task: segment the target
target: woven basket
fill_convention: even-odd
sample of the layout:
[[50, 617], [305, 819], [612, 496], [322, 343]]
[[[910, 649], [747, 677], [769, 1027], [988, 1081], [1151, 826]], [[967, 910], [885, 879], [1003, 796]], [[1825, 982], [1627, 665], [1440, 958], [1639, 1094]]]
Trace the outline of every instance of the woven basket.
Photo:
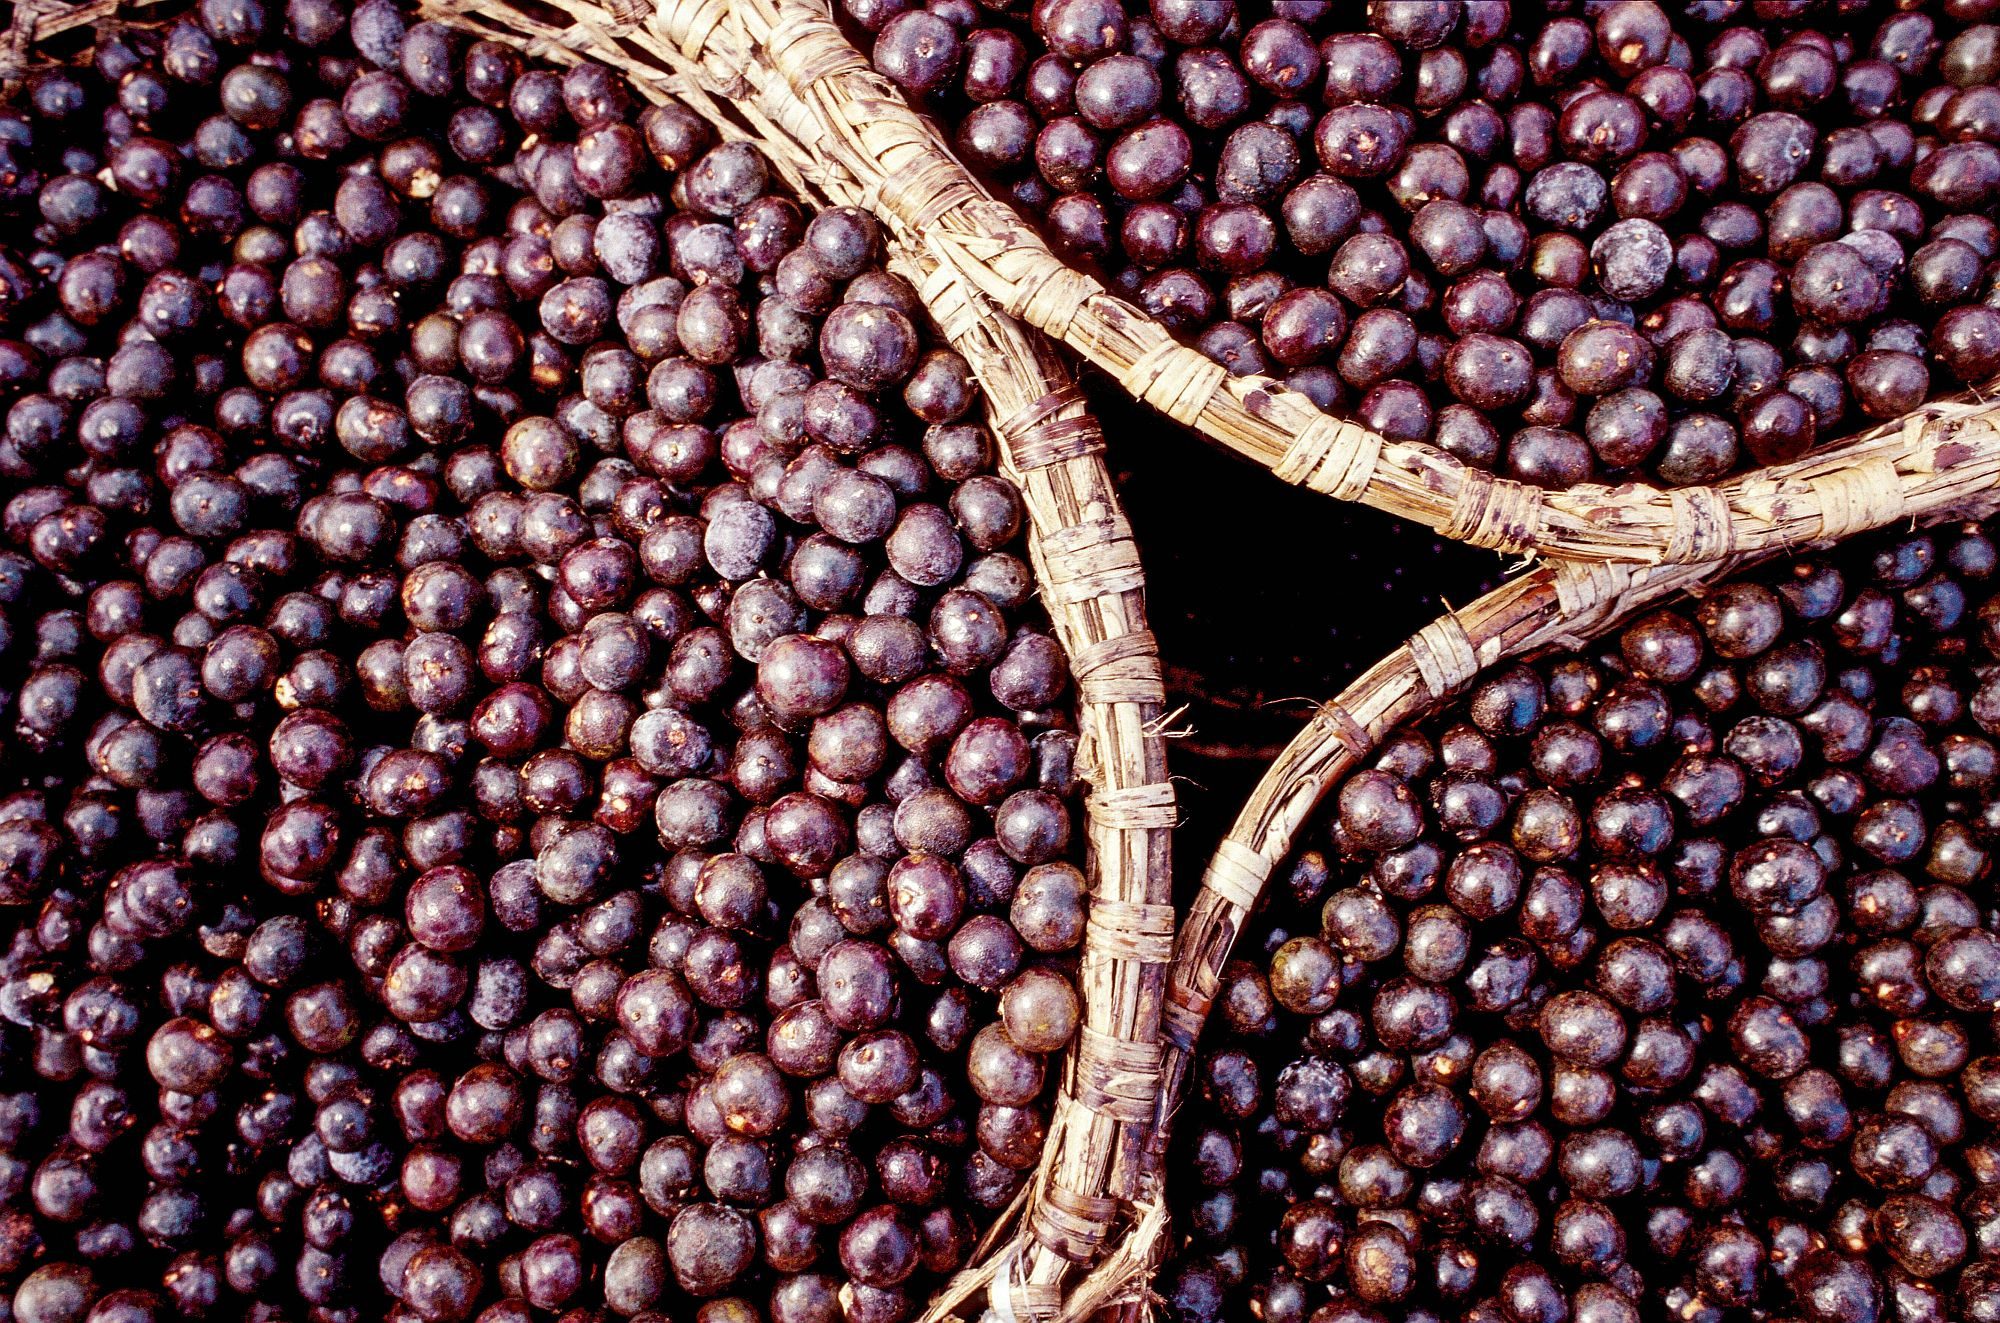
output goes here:
[[[1055, 1126], [1026, 1218], [1010, 1243], [982, 1246], [982, 1258], [931, 1305], [926, 1320], [956, 1316], [978, 1292], [1002, 1320], [1139, 1316], [1150, 1310], [1150, 1274], [1165, 1243], [1167, 1177], [1160, 1167], [1186, 1064], [1229, 948], [1272, 865], [1323, 791], [1389, 730], [1446, 700], [1499, 658], [1605, 631], [1642, 604], [1701, 585], [1764, 556], [1907, 519], [2000, 507], [1989, 494], [2000, 477], [2000, 421], [1976, 403], [1945, 401], [1794, 462], [1710, 487], [1664, 491], [1636, 484], [1548, 492], [1472, 469], [1430, 446], [1391, 442], [1325, 415], [1303, 397], [1266, 378], [1234, 378], [1086, 275], [1067, 268], [1009, 207], [993, 198], [955, 159], [936, 130], [854, 51], [819, 0], [660, 0], [612, 0], [616, 12], [579, 0], [557, 0], [569, 23], [554, 45], [621, 50], [626, 68], [647, 68], [713, 118], [734, 119], [777, 156], [773, 134], [803, 146], [796, 170], [829, 198], [870, 208], [888, 225], [935, 315], [941, 290], [968, 304], [984, 300], [1074, 349], [1139, 399], [1292, 482], [1381, 508], [1478, 546], [1564, 558], [1428, 628], [1322, 712], [1267, 776], [1210, 868], [1178, 940], [1163, 1008], [1148, 986], [1140, 995], [1160, 1014], [1160, 1043], [1148, 1048], [1135, 1019], [1117, 1057], [1069, 1070], [1063, 1086], [1076, 1115], [1101, 1109], [1088, 1127]], [[540, 43], [551, 35], [504, 0], [473, 0], [469, 10], [436, 16], [484, 20]], [[1156, 972], [1158, 924], [1134, 924], [1112, 944], [1143, 980]]]
[[1949, 436], [1870, 435], [1866, 445], [1827, 447], [1797, 462], [1750, 473], [1714, 486], [1665, 490], [1637, 483], [1550, 491], [1483, 472], [1428, 444], [1391, 441], [1320, 412], [1306, 397], [1265, 376], [1234, 377], [1088, 274], [1066, 266], [1011, 206], [997, 199], [955, 158], [935, 123], [910, 108], [899, 89], [875, 73], [832, 21], [826, 0], [660, 0], [654, 13], [643, 13], [647, 0], [610, 0], [657, 58], [692, 69], [727, 96], [771, 95], [773, 82], [785, 84], [804, 119], [796, 136], [855, 180], [880, 216], [1015, 317], [1068, 345], [1138, 399], [1291, 482], [1379, 508], [1472, 544], [1497, 550], [1638, 563], [1694, 563], [1847, 535], [1868, 521], [1885, 522], [1927, 505], [1946, 490], [1976, 491], [1990, 475], [1968, 472]]
[[[1091, 788], [1084, 807], [1090, 908], [1079, 968], [1083, 1023], [1066, 1059], [1041, 1164], [1015, 1204], [989, 1230], [969, 1267], [931, 1307], [939, 1317], [982, 1290], [999, 1310], [1021, 1320], [1055, 1318], [1080, 1265], [1094, 1264], [1108, 1245], [1165, 1218], [1151, 1191], [1148, 1146], [1162, 1064], [1159, 1027], [1174, 933], [1170, 833], [1177, 819], [1162, 733], [1165, 692], [1155, 642], [1146, 626], [1143, 570], [1102, 453], [1103, 437], [1057, 347], [1025, 327], [891, 223], [888, 265], [915, 285], [939, 334], [970, 363], [984, 393], [1004, 472], [1019, 487], [1026, 507], [1028, 549], [1042, 601], [1068, 657], [1078, 696], [1079, 775]], [[815, 206], [875, 205], [876, 197], [838, 164], [814, 152], [810, 114], [780, 81], [761, 91], [736, 78], [717, 81], [631, 20], [587, 4], [431, 3], [420, 14], [560, 64], [593, 59], [622, 70], [638, 94], [654, 102], [677, 98], [711, 121], [724, 137], [754, 142], [800, 199]], [[78, 29], [148, 18], [143, 9], [162, 0], [20, 0], [0, 42], [0, 82], [13, 84], [47, 58], [47, 45]], [[712, 8], [710, 61], [730, 62], [741, 28], [720, 22], [727, 10]]]
[[[1571, 648], [1600, 637], [1660, 601], [1716, 587], [1761, 560], [1841, 540], [1831, 536], [1742, 554], [1706, 565], [1632, 565], [1555, 560], [1430, 623], [1319, 709], [1267, 769], [1212, 856], [1177, 938], [1163, 1031], [1165, 1039], [1160, 1123], [1153, 1136], [1156, 1163], [1164, 1158], [1200, 1035], [1234, 948], [1258, 904], [1267, 880], [1329, 791], [1392, 734], [1467, 691], [1481, 674], [1503, 661], [1551, 648]], [[2000, 513], [2000, 479], [1988, 472], [1986, 486], [1929, 502], [1916, 502], [1888, 520], [1857, 519], [1842, 537], [1898, 523], [1924, 524]], [[1917, 430], [1939, 426], [1973, 429], [2000, 426], [2000, 403], [1957, 398], [1936, 401], [1892, 426]], [[1156, 1262], [1164, 1243], [1121, 1246], [1123, 1259]]]

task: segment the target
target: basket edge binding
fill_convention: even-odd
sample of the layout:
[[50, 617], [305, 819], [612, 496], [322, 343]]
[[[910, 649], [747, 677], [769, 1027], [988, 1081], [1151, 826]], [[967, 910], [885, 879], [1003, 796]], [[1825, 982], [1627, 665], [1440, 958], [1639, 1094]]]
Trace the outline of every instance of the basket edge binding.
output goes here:
[[[1645, 564], [1711, 561], [1848, 532], [1857, 507], [1926, 502], [1935, 484], [1954, 481], [1929, 451], [1870, 434], [1868, 444], [1842, 443], [1790, 463], [1753, 470], [1717, 485], [1665, 490], [1636, 482], [1547, 490], [1475, 469], [1428, 444], [1393, 442], [1321, 412], [1303, 396], [1264, 376], [1233, 377], [1088, 274], [1065, 265], [1032, 227], [976, 180], [957, 159], [935, 124], [919, 112], [850, 45], [821, 0], [743, 0], [733, 7], [824, 131], [817, 141], [870, 189], [883, 213], [1013, 314], [1076, 350], [1134, 397], [1292, 482], [1405, 517], [1461, 541], [1501, 551]], [[713, 11], [719, 0], [669, 0], [662, 11]], [[1828, 482], [1829, 474], [1865, 467], [1866, 477]]]

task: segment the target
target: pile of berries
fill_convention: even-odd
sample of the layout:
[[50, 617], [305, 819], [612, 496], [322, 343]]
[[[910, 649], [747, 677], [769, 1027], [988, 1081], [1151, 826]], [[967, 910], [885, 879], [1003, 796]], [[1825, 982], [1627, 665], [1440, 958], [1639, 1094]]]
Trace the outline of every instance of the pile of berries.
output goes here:
[[560, 73], [373, 0], [206, 0], [178, 19], [104, 31], [83, 64], [39, 72], [0, 119], [0, 382], [0, 775], [0, 1306], [17, 1323], [267, 1320], [694, 1318], [706, 1323], [897, 1323], [955, 1268], [1040, 1157], [1056, 1053], [1075, 1031], [1085, 901], [1068, 665], [1033, 597], [1022, 497], [997, 464], [968, 363], [934, 343], [865, 213], [802, 211], [747, 145], [721, 144], [682, 106], [637, 104], [615, 72], [589, 63]]
[[1333, 794], [1307, 845], [1280, 869], [1220, 992], [1176, 1139], [1180, 1252], [1159, 1287], [1180, 1322], [1369, 1323], [1390, 1319], [1538, 1323], [1787, 1318], [1813, 1323], [1899, 1323], [2000, 1318], [2000, 915], [1993, 904], [1994, 842], [2000, 834], [2000, 552], [1988, 527], [1896, 535], [1786, 565], [1641, 617], [1602, 645], [1492, 672], [1461, 702], [1392, 738]]
[[1988, 0], [1922, 6], [1878, 0], [1612, 0], [1269, 0], [1038, 0], [1022, 6], [966, 0], [840, 0], [874, 66], [943, 122], [960, 158], [1039, 223], [1058, 253], [1089, 268], [1233, 372], [1277, 374], [1317, 403], [1393, 439], [1430, 442], [1474, 465], [1552, 488], [1635, 476], [1677, 487], [1796, 457], [1813, 446], [2000, 372], [2000, 314], [1989, 293], [2000, 242], [2000, 8]]

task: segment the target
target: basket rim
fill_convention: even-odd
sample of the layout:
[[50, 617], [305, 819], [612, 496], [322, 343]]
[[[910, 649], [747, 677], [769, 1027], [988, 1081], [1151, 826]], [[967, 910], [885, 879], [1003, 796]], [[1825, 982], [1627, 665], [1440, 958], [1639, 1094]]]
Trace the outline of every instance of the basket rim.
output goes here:
[[[1747, 474], [1721, 487], [1663, 491], [1635, 486], [1568, 493], [1513, 493], [1488, 478], [1484, 489], [1455, 495], [1441, 530], [1490, 547], [1566, 555], [1538, 571], [1540, 587], [1487, 605], [1514, 608], [1513, 624], [1495, 633], [1508, 653], [1569, 636], [1594, 614], [1601, 629], [1631, 609], [1802, 543], [1828, 541], [1913, 515], [1993, 501], [1991, 489], [2000, 476], [2000, 433], [1987, 410], [1933, 413], [1935, 402], [1905, 419], [1892, 420], [1794, 464]], [[991, 201], [899, 91], [874, 75], [817, 0], [665, 0], [651, 25], [694, 47], [719, 9], [766, 24], [757, 47], [824, 131], [823, 150], [862, 182], [872, 208], [1008, 311], [1080, 351], [1086, 360], [1107, 367], [1132, 324], [1092, 323], [1090, 296], [1076, 297], [1074, 276], [1002, 205]], [[1129, 1317], [1145, 1311], [1147, 1282], [1165, 1223], [1161, 1148], [1174, 1107], [1173, 1061], [1183, 1026], [1176, 995], [1193, 951], [1226, 927], [1203, 927], [1202, 902], [1218, 896], [1209, 878], [1176, 939], [1165, 1025], [1167, 1079], [1157, 1092], [1149, 1199], [1110, 1256], [1075, 1285], [1057, 1315], [1068, 1323], [1108, 1306]], [[1410, 669], [1448, 695], [1483, 665], [1460, 623], [1469, 610], [1415, 639], [1408, 649]], [[1285, 402], [1263, 384], [1227, 379], [1203, 409], [1237, 410], [1259, 426]], [[1326, 473], [1335, 442], [1305, 432], [1335, 425], [1294, 392], [1285, 392], [1313, 414], [1278, 454], [1281, 461], [1305, 441], [1325, 448], [1294, 478]], [[1169, 359], [1208, 361], [1155, 328], [1163, 341], [1149, 385], [1171, 379]], [[1429, 470], [1424, 470], [1418, 512], [1397, 510], [1390, 496], [1372, 502], [1440, 528]], [[956, 1290], [925, 1317], [940, 1318], [967, 1295]], [[1354, 735], [1328, 712], [1340, 749]], [[1518, 516], [1488, 506], [1512, 501], [1529, 508]], [[1027, 1301], [1034, 1315], [1049, 1312], [1047, 1296]], [[1019, 276], [1001, 269], [1011, 261], [1024, 268]], [[1147, 349], [1127, 356], [1137, 368]], [[993, 217], [990, 234], [975, 222]]]
[[[1058, 350], [1037, 332], [1022, 326], [885, 216], [895, 267], [911, 278], [940, 334], [971, 361], [987, 400], [989, 424], [1029, 508], [1029, 549], [1046, 607], [1072, 665], [1086, 778], [1099, 781], [1085, 802], [1090, 910], [1079, 977], [1086, 1023], [1068, 1050], [1043, 1156], [1021, 1200], [989, 1230], [983, 1253], [930, 1304], [936, 1318], [981, 1289], [1023, 1318], [1044, 1318], [1064, 1307], [1064, 1283], [1116, 1239], [1128, 1219], [1144, 1215], [1131, 1196], [1144, 1162], [1145, 1126], [1156, 1109], [1163, 1005], [1174, 921], [1169, 837], [1175, 817], [1160, 720], [1166, 697], [1156, 645], [1145, 624], [1143, 570], [1102, 452], [1102, 435]], [[874, 192], [809, 145], [823, 136], [808, 106], [763, 66], [760, 47], [744, 26], [745, 6], [710, 0], [621, 14], [589, 0], [552, 0], [573, 25], [557, 32], [509, 0], [426, 0], [420, 13], [498, 33], [564, 61], [589, 56], [619, 67], [635, 84], [677, 96], [725, 132], [755, 142], [802, 195], [826, 205], [854, 205], [882, 214]]]
[[[1265, 771], [1211, 854], [1176, 939], [1166, 1018], [1166, 1054], [1154, 1153], [1162, 1162], [1205, 1023], [1238, 940], [1244, 935], [1275, 867], [1293, 852], [1298, 835], [1334, 788], [1394, 732], [1426, 719], [1468, 692], [1480, 676], [1507, 661], [1598, 640], [1659, 603], [1701, 594], [1769, 561], [1843, 540], [1823, 539], [1746, 553], [1703, 565], [1634, 565], [1549, 561], [1422, 628], [1316, 710]], [[1979, 490], [1923, 504], [1907, 516], [1917, 526], [2000, 516], [2000, 473]], [[1915, 415], [2000, 413], [2000, 404], [1958, 397], [1928, 404]], [[1902, 517], [1852, 526], [1845, 536], [1861, 536], [1904, 521]], [[1161, 1246], [1126, 1246], [1126, 1254], [1156, 1260]]]
[[[1557, 491], [1490, 474], [1425, 443], [1397, 442], [1322, 412], [1305, 396], [1266, 376], [1234, 377], [1091, 275], [1060, 260], [1037, 231], [960, 163], [941, 127], [873, 68], [832, 17], [829, 0], [736, 0], [736, 7], [764, 14], [778, 69], [830, 130], [823, 147], [875, 190], [884, 209], [1010, 313], [1066, 344], [1113, 378], [1122, 391], [1289, 481], [1410, 519], [1452, 538], [1499, 551], [1643, 564], [1714, 561], [1853, 532], [1859, 508], [1874, 513], [1927, 502], [1934, 487], [1953, 481], [1938, 451], [1878, 436], [1821, 448], [1793, 462], [1752, 469], [1717, 484], [1668, 489], [1638, 482], [1592, 483]], [[729, 0], [663, 0], [665, 10], [729, 7]]]

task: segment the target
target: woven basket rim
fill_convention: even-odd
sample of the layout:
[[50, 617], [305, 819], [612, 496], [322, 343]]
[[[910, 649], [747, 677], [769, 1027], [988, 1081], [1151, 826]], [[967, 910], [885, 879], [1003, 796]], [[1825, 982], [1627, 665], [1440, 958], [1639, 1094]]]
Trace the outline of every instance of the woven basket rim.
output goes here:
[[[1133, 397], [1293, 483], [1385, 510], [1471, 544], [1506, 552], [1649, 564], [1713, 561], [1848, 534], [1864, 519], [1880, 523], [1926, 504], [1940, 487], [1974, 488], [1932, 449], [1879, 436], [1819, 448], [1795, 462], [1752, 469], [1715, 485], [1665, 489], [1634, 481], [1548, 490], [1471, 467], [1430, 444], [1392, 441], [1321, 411], [1301, 394], [1266, 376], [1233, 377], [1088, 273], [1063, 262], [1011, 205], [995, 197], [957, 158], [942, 130], [852, 47], [824, 0], [737, 0], [736, 7], [760, 12], [771, 27], [778, 69], [830, 130], [822, 148], [859, 176], [874, 178], [882, 207], [1010, 313], [1071, 347]], [[664, 0], [662, 13], [697, 14], [730, 5], [728, 0]]]
[[[1568, 493], [1513, 491], [1476, 473], [1442, 482], [1419, 454], [1413, 495], [1389, 472], [1368, 493], [1373, 503], [1477, 544], [1564, 556], [1480, 603], [1492, 616], [1483, 652], [1463, 627], [1474, 607], [1439, 625], [1403, 649], [1411, 695], [1431, 681], [1447, 694], [1500, 656], [1573, 635], [1594, 620], [1600, 630], [1646, 601], [1735, 572], [1756, 559], [1908, 518], [1993, 505], [1992, 488], [2000, 478], [2000, 430], [1993, 412], [1974, 402], [1939, 401], [1788, 465], [1747, 474], [1719, 487], [1660, 491], [1632, 486]], [[818, 0], [665, 0], [650, 26], [692, 52], [720, 9], [762, 25], [758, 47], [825, 135], [820, 150], [863, 181], [875, 210], [1006, 309], [1108, 369], [1130, 393], [1215, 438], [1217, 418], [1245, 430], [1218, 438], [1307, 486], [1332, 470], [1333, 443], [1307, 433], [1333, 424], [1300, 396], [1242, 379], [1220, 380], [1196, 408], [1183, 384], [1168, 390], [1173, 368], [1205, 374], [1214, 366], [1153, 325], [1151, 347], [1117, 300], [1078, 289], [1075, 277], [1010, 210], [987, 196], [924, 119], [853, 50]], [[1156, 1165], [1140, 1216], [1098, 1268], [1074, 1283], [1059, 1318], [1081, 1319], [1107, 1306], [1130, 1317], [1145, 1312], [1151, 1267], [1164, 1229], [1165, 1172], [1156, 1167], [1174, 1105], [1172, 1062], [1187, 1025], [1177, 994], [1206, 947], [1232, 936], [1240, 925], [1202, 910], [1222, 895], [1208, 880], [1176, 939], [1172, 989], [1165, 1012], [1166, 1062], [1150, 1156]], [[1336, 704], [1322, 712], [1336, 748], [1355, 737]], [[1138, 391], [1119, 367], [1155, 373]], [[1288, 416], [1298, 425], [1273, 439], [1271, 418]], [[1309, 466], [1296, 453], [1302, 442], [1319, 449]]]
[[[1165, 1022], [1166, 1052], [1155, 1153], [1162, 1161], [1202, 1032], [1236, 943], [1246, 932], [1268, 880], [1328, 794], [1394, 732], [1431, 716], [1464, 695], [1481, 676], [1508, 661], [1590, 643], [1665, 601], [1698, 596], [1767, 561], [1844, 540], [1822, 539], [1787, 547], [1774, 547], [1703, 565], [1630, 565], [1552, 560], [1426, 625], [1317, 709], [1261, 776], [1232, 825], [1216, 846], [1177, 935]], [[1906, 515], [1917, 526], [2000, 515], [2000, 474], [1989, 474], [1983, 488], [1920, 504]], [[1911, 424], [2000, 415], [2000, 403], [1961, 396], [1931, 402], [1911, 416]], [[1126, 1256], [1157, 1263], [1164, 1246], [1158, 1242], [1122, 1246]], [[1851, 527], [1847, 536], [1861, 536], [1904, 521], [1902, 517]], [[1127, 1236], [1141, 1238], [1149, 1229], [1138, 1225]]]

